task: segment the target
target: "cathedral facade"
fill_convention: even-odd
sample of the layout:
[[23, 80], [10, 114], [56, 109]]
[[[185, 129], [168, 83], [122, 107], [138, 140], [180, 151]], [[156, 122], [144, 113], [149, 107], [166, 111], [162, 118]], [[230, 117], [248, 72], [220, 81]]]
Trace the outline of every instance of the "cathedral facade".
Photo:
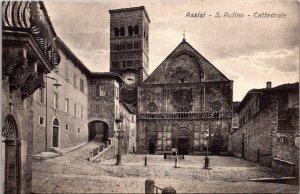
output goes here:
[[188, 43], [184, 39], [177, 47], [154, 71], [143, 83], [138, 86], [138, 97], [137, 146], [139, 153], [157, 154], [169, 151], [173, 148], [177, 148], [179, 154], [200, 154], [208, 151], [214, 153], [225, 152], [227, 149], [228, 136], [231, 128], [232, 110], [232, 92], [233, 82], [227, 78]]
[[113, 10], [110, 10], [110, 71], [119, 74], [123, 79], [125, 83], [121, 88], [120, 98], [124, 102], [131, 105], [136, 108], [137, 118], [137, 153], [144, 153], [157, 154], [169, 151], [173, 148], [177, 148], [179, 153], [186, 154], [199, 154], [207, 151], [214, 152], [227, 151], [228, 134], [231, 128], [232, 110], [232, 90], [233, 82], [227, 78], [189, 44], [184, 39], [177, 47], [151, 75], [148, 75], [149, 54], [149, 45], [148, 41], [150, 20], [145, 8], [144, 6]]

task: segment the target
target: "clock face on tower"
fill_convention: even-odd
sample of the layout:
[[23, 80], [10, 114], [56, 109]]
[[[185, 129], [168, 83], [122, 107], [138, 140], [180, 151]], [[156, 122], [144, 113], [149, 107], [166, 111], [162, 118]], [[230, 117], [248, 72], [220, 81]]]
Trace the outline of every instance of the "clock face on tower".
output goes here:
[[133, 73], [127, 73], [123, 75], [123, 78], [126, 84], [126, 85], [130, 86], [134, 86], [136, 84], [137, 80], [136, 75]]

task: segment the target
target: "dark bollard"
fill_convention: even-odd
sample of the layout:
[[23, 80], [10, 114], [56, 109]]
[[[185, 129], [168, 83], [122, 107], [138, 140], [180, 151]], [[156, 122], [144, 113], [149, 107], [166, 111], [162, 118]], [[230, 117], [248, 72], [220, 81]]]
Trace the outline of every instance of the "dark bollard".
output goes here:
[[145, 156], [145, 166], [147, 166], [147, 156]]
[[175, 159], [175, 168], [178, 168], [178, 156], [176, 156]]
[[147, 179], [145, 182], [145, 194], [154, 194], [154, 180], [150, 179]]
[[209, 159], [207, 155], [205, 158], [205, 162], [204, 169], [208, 169], [209, 167]]
[[164, 159], [166, 159], [166, 155], [168, 154], [164, 153]]
[[162, 190], [162, 194], [176, 194], [176, 190], [172, 187], [168, 186], [170, 187], [166, 187]]

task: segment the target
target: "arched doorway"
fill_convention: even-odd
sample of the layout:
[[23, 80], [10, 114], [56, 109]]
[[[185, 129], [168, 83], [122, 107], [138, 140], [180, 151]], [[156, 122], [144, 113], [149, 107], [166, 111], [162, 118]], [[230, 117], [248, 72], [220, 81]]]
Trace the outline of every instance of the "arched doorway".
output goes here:
[[19, 193], [20, 185], [20, 148], [19, 150], [20, 143], [18, 139], [18, 133], [17, 126], [15, 120], [12, 115], [8, 115], [3, 124], [2, 133], [2, 162], [3, 166], [4, 178], [2, 176], [2, 185], [4, 189], [4, 193]]
[[177, 144], [178, 154], [188, 154], [189, 152], [190, 138], [190, 134], [185, 130], [181, 130], [183, 131], [179, 131], [177, 135]]
[[151, 137], [148, 141], [148, 148], [149, 154], [155, 154], [156, 146], [155, 148], [156, 143], [156, 139], [153, 137]]
[[102, 121], [93, 121], [88, 124], [88, 129], [89, 135], [88, 133], [89, 141], [95, 140], [98, 141], [103, 142], [107, 141], [109, 137], [109, 127], [107, 123]]
[[52, 138], [52, 147], [59, 147], [59, 122], [57, 118], [56, 117], [53, 121], [53, 125]]

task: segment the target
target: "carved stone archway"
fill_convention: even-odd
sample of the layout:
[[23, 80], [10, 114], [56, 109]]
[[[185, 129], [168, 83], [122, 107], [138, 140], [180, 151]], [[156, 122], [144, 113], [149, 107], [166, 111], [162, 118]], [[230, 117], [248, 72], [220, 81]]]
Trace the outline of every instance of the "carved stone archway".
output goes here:
[[4, 121], [2, 131], [2, 160], [4, 176], [3, 180], [4, 192], [5, 193], [19, 193], [20, 191], [20, 150], [19, 146], [20, 146], [19, 136], [18, 132], [17, 125], [13, 116], [12, 115], [8, 115]]
[[173, 147], [177, 148], [178, 152], [178, 154], [189, 154], [192, 150], [192, 134], [190, 129], [186, 128], [181, 128], [174, 137], [174, 145]]

